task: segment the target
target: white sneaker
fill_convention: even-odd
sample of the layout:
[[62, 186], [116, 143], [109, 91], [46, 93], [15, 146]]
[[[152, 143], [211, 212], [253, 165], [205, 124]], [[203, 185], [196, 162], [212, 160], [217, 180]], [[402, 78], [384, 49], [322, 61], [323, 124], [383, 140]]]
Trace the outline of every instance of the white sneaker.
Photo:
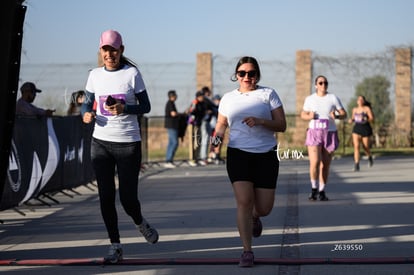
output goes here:
[[189, 166], [194, 167], [198, 166], [197, 165], [197, 163], [195, 161], [191, 160], [189, 161], [188, 162]]
[[176, 168], [176, 164], [175, 166], [172, 162], [168, 162], [164, 164], [164, 167], [167, 168]]

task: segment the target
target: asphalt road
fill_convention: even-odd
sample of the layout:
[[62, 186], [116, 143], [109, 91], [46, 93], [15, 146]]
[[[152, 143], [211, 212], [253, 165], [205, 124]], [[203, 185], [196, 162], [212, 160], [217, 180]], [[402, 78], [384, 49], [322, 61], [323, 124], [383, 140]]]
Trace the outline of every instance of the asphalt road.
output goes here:
[[2, 274], [123, 274], [304, 274], [367, 274], [414, 274], [414, 157], [382, 157], [374, 159], [374, 166], [370, 168], [363, 162], [360, 172], [352, 172], [352, 158], [335, 159], [332, 164], [330, 178], [326, 191], [330, 200], [326, 202], [318, 201], [313, 202], [307, 199], [310, 189], [307, 160], [282, 160], [274, 209], [270, 215], [262, 219], [264, 227], [263, 236], [254, 240], [255, 264], [254, 268], [239, 268], [237, 264], [242, 250], [236, 226], [236, 205], [224, 165], [213, 165], [190, 167], [185, 163], [174, 169], [165, 169], [160, 165], [154, 164], [147, 168], [140, 178], [139, 194], [145, 218], [156, 227], [160, 234], [159, 244], [151, 245], [146, 243], [131, 221], [119, 206], [119, 221], [125, 261], [115, 265], [102, 265], [102, 258], [106, 253], [109, 245], [100, 213], [96, 187], [92, 184], [53, 195], [55, 202], [47, 198], [42, 198], [49, 206], [34, 200], [18, 209], [26, 216], [11, 210], [0, 212], [0, 268]]

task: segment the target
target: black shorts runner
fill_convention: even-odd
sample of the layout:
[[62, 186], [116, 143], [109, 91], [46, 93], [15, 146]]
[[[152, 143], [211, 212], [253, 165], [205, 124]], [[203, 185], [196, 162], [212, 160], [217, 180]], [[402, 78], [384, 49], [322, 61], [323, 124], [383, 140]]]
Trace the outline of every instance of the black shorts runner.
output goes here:
[[276, 151], [271, 151], [264, 153], [252, 153], [233, 148], [227, 147], [227, 159], [226, 163], [228, 175], [231, 182], [233, 183], [237, 181], [248, 181], [253, 182], [255, 188], [260, 188], [275, 189], [276, 187], [279, 169], [279, 162]]
[[372, 129], [369, 123], [363, 123], [365, 124], [359, 123], [355, 123], [354, 127], [352, 132], [359, 135], [363, 137], [368, 137], [372, 135], [373, 133]]

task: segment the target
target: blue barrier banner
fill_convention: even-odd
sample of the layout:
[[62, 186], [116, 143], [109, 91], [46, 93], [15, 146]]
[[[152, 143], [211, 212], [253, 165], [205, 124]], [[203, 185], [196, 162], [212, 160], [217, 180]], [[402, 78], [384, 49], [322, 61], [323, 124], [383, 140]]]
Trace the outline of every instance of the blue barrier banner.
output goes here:
[[31, 117], [16, 117], [8, 168], [2, 196], [0, 200], [0, 211], [18, 206], [34, 197], [43, 194], [72, 188], [89, 183], [95, 179], [90, 157], [90, 147], [93, 124], [83, 124], [80, 116], [69, 116], [67, 117], [39, 118]]

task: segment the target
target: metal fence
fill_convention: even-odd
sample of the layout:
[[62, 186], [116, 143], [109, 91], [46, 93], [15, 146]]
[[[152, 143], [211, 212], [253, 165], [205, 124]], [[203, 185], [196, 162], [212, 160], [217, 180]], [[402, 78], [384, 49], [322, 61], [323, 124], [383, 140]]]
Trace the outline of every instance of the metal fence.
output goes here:
[[[330, 84], [330, 91], [338, 95], [346, 106], [354, 94], [355, 88], [364, 78], [376, 75], [383, 75], [390, 81], [391, 86], [389, 91], [391, 102], [394, 102], [394, 86], [395, 74], [394, 49], [390, 48], [381, 52], [371, 54], [332, 56], [328, 56], [318, 52], [312, 52], [313, 70], [315, 75], [322, 74], [328, 77]], [[21, 64], [20, 82], [31, 81], [44, 91], [36, 98], [35, 104], [44, 107], [57, 109], [57, 114], [64, 115], [68, 106], [71, 93], [80, 89], [84, 89], [89, 70], [97, 66], [95, 62], [74, 64]], [[152, 110], [149, 116], [164, 116], [164, 108], [167, 97], [167, 93], [171, 88], [177, 91], [178, 97], [176, 104], [179, 111], [186, 109], [194, 97], [196, 90], [196, 70], [195, 57], [194, 62], [156, 63], [143, 63], [138, 65], [147, 87], [152, 104]], [[259, 60], [262, 74], [261, 85], [268, 86], [276, 89], [285, 107], [286, 113], [295, 113], [295, 96], [296, 92], [295, 71], [295, 56], [276, 59]], [[239, 57], [225, 57], [217, 55], [213, 57], [213, 93], [221, 95], [235, 88], [236, 84], [230, 80], [235, 65]]]

